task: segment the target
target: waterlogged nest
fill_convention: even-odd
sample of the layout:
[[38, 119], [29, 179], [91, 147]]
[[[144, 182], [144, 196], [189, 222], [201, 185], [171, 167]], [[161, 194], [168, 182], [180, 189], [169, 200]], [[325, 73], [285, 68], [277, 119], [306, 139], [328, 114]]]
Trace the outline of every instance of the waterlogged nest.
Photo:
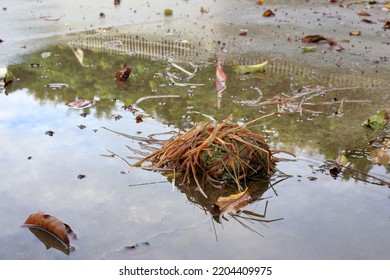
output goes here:
[[242, 189], [242, 184], [246, 185], [246, 180], [256, 177], [267, 176], [271, 175], [275, 169], [275, 161], [273, 157], [273, 153], [270, 149], [263, 136], [253, 132], [246, 128], [250, 124], [270, 115], [267, 115], [249, 122], [243, 125], [229, 123], [230, 116], [220, 123], [199, 123], [183, 134], [180, 134], [173, 139], [167, 141], [156, 151], [135, 163], [134, 166], [140, 167], [146, 162], [151, 162], [154, 168], [172, 170], [183, 173], [183, 182], [189, 182], [194, 179], [199, 190], [206, 196], [204, 189], [207, 184], [220, 187], [233, 182], [238, 186], [238, 189]]

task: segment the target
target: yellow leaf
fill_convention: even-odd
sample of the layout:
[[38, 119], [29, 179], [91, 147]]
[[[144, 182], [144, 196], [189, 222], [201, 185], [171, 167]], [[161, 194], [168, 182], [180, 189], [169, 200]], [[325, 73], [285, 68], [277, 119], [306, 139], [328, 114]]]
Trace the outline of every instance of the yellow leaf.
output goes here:
[[239, 210], [240, 212], [241, 208], [247, 205], [252, 202], [252, 199], [248, 191], [247, 187], [244, 191], [237, 194], [234, 194], [227, 197], [219, 197], [216, 203], [215, 203], [219, 208], [220, 215], [229, 214], [236, 214]]

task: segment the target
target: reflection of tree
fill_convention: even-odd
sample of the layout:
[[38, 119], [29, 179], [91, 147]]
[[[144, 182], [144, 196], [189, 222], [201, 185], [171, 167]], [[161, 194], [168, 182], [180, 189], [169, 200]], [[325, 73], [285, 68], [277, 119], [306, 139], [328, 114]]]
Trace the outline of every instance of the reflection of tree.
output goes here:
[[[277, 106], [243, 106], [239, 101], [258, 99], [259, 95], [255, 88], [261, 89], [263, 101], [281, 94], [289, 95], [292, 91], [296, 91], [308, 84], [313, 84], [312, 77], [301, 75], [289, 76], [279, 71], [270, 71], [265, 77], [236, 75], [231, 67], [225, 64], [224, 69], [227, 75], [227, 84], [219, 110], [217, 104], [217, 93], [215, 87], [215, 67], [213, 62], [200, 65], [199, 70], [192, 79], [192, 83], [204, 84], [204, 86], [174, 86], [167, 76], [167, 69], [170, 65], [167, 60], [153, 60], [118, 54], [103, 53], [90, 50], [83, 50], [83, 67], [70, 47], [65, 44], [44, 50], [51, 53], [51, 57], [43, 58], [40, 52], [26, 56], [25, 63], [8, 67], [17, 78], [11, 90], [25, 89], [41, 103], [66, 104], [79, 98], [96, 100], [94, 106], [83, 110], [92, 113], [98, 118], [112, 118], [113, 113], [123, 105], [130, 105], [143, 96], [158, 95], [178, 95], [182, 97], [163, 100], [151, 99], [142, 102], [138, 105], [146, 114], [157, 118], [161, 122], [172, 125], [180, 129], [185, 130], [192, 126], [193, 122], [208, 121], [210, 116], [217, 120], [222, 120], [232, 113], [234, 122], [243, 122], [275, 110]], [[361, 127], [361, 122], [377, 110], [377, 104], [381, 104], [381, 95], [370, 95], [372, 103], [350, 103], [344, 106], [344, 115], [340, 117], [332, 114], [340, 105], [320, 105], [324, 102], [344, 99], [366, 99], [367, 91], [363, 89], [331, 92], [319, 96], [312, 100], [314, 104], [311, 109], [323, 112], [315, 115], [306, 112], [286, 114], [251, 129], [261, 133], [267, 131], [270, 141], [291, 152], [301, 149], [322, 154], [326, 159], [334, 159], [343, 149], [352, 151], [366, 147], [368, 139], [372, 139], [380, 133]], [[132, 66], [133, 72], [126, 84], [117, 85], [114, 75], [120, 69], [125, 61]], [[367, 172], [373, 165], [367, 160], [349, 159], [362, 170]], [[51, 83], [63, 83], [69, 86], [61, 89], [53, 89], [47, 86]], [[31, 67], [39, 63], [40, 67]], [[170, 73], [176, 70], [170, 68]], [[321, 81], [314, 82], [322, 85]], [[180, 62], [186, 67], [186, 63]]]

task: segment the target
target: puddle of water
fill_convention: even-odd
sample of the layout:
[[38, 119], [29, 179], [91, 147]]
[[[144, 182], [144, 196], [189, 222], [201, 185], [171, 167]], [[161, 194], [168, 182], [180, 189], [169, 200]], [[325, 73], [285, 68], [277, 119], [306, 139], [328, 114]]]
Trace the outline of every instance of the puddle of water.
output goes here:
[[[215, 67], [213, 61], [198, 65], [199, 70], [189, 82], [203, 86], [177, 86], [168, 78], [167, 73], [184, 74], [167, 59], [150, 59], [83, 49], [83, 66], [69, 45], [60, 45], [44, 49], [26, 57], [24, 62], [8, 67], [17, 78], [10, 89], [0, 95], [2, 160], [1, 217], [4, 225], [0, 238], [2, 259], [223, 259], [387, 259], [390, 246], [386, 233], [390, 229], [389, 204], [389, 188], [361, 181], [371, 178], [342, 176], [336, 179], [331, 178], [322, 166], [326, 160], [335, 159], [341, 150], [350, 150], [352, 166], [384, 180], [389, 177], [388, 165], [375, 165], [367, 159], [367, 141], [383, 135], [389, 131], [375, 132], [361, 127], [361, 123], [389, 98], [381, 89], [345, 84], [343, 80], [321, 80], [321, 72], [307, 75], [291, 72], [287, 77], [283, 67], [271, 64], [266, 75], [237, 76], [230, 65], [223, 66], [229, 80], [219, 105], [215, 88]], [[259, 196], [265, 198], [250, 205], [248, 209], [262, 215], [268, 200], [266, 219], [283, 219], [272, 223], [244, 222], [249, 228], [231, 218], [219, 224], [214, 220], [207, 205], [197, 195], [175, 187], [159, 173], [140, 170], [129, 170], [120, 159], [101, 157], [109, 150], [123, 157], [135, 155], [125, 145], [139, 150], [138, 142], [101, 129], [105, 127], [131, 135], [142, 136], [179, 129], [186, 130], [199, 121], [221, 120], [233, 112], [233, 122], [243, 122], [276, 109], [276, 105], [257, 105], [278, 95], [290, 95], [307, 85], [313, 84], [329, 86], [330, 81], [336, 87], [348, 89], [327, 92], [311, 99], [307, 109], [322, 113], [301, 112], [282, 114], [251, 128], [266, 134], [273, 148], [292, 152], [297, 155], [296, 161], [278, 163], [278, 169], [293, 176], [279, 183]], [[72, 244], [76, 249], [68, 255], [52, 248], [48, 250], [31, 232], [19, 226], [29, 214], [41, 210], [58, 217], [71, 226], [79, 238]], [[116, 83], [114, 73], [121, 68], [125, 61], [134, 69], [127, 83]], [[83, 109], [70, 108], [66, 104], [78, 99], [93, 100], [93, 105]], [[137, 111], [125, 110], [126, 106], [134, 103], [142, 97], [180, 95], [176, 98], [147, 99], [138, 103]], [[341, 105], [331, 100], [364, 100], [368, 98], [372, 101], [345, 103], [342, 117], [333, 114]], [[176, 63], [191, 72], [193, 67], [182, 61]], [[144, 121], [137, 123], [135, 117], [140, 113]], [[46, 131], [54, 131], [53, 136], [45, 135]], [[148, 246], [131, 246], [148, 242]], [[68, 86], [50, 87], [51, 84]]]
[[[363, 51], [365, 42], [354, 42], [344, 54], [324, 52], [320, 64], [333, 71], [316, 69], [315, 56], [302, 56], [297, 36], [303, 32], [288, 27], [298, 19], [301, 10], [290, 8], [279, 1], [269, 1], [278, 14], [288, 13], [283, 21], [277, 16], [266, 23], [255, 16], [263, 7], [249, 8], [249, 1], [240, 2], [240, 6], [210, 3], [210, 13], [201, 15], [193, 2], [185, 1], [180, 5], [174, 1], [163, 2], [175, 8], [172, 20], [161, 16], [164, 4], [154, 2], [147, 6], [126, 3], [116, 8], [110, 0], [97, 7], [86, 1], [81, 4], [66, 0], [61, 6], [38, 2], [25, 7], [25, 14], [41, 5], [41, 12], [33, 12], [23, 23], [32, 31], [25, 40], [25, 30], [15, 30], [16, 23], [0, 35], [6, 40], [0, 46], [0, 64], [5, 64], [17, 78], [11, 87], [0, 91], [1, 164], [0, 215], [3, 226], [0, 235], [1, 259], [389, 259], [390, 243], [386, 234], [390, 228], [389, 188], [375, 184], [373, 178], [361, 174], [343, 175], [333, 179], [324, 164], [328, 160], [333, 160], [345, 150], [352, 167], [388, 182], [390, 164], [373, 164], [371, 151], [377, 148], [367, 144], [373, 140], [379, 142], [390, 135], [388, 129], [376, 132], [362, 127], [361, 123], [389, 102], [386, 60], [375, 62], [374, 52], [382, 58], [385, 44], [377, 44]], [[272, 177], [273, 190], [267, 182], [257, 185], [257, 201], [245, 208], [262, 215], [268, 202], [265, 219], [282, 219], [269, 224], [229, 218], [218, 224], [210, 212], [210, 202], [185, 188], [175, 186], [160, 173], [128, 168], [121, 159], [102, 157], [111, 151], [123, 157], [135, 156], [126, 146], [139, 150], [139, 141], [120, 136], [101, 128], [105, 127], [131, 135], [144, 137], [148, 134], [189, 129], [197, 121], [223, 120], [232, 113], [234, 122], [242, 123], [277, 109], [277, 104], [271, 102], [277, 95], [284, 98], [295, 97], [298, 102], [278, 103], [286, 112], [250, 128], [265, 135], [273, 148], [289, 151], [297, 156], [295, 161], [278, 163], [278, 169], [292, 177], [280, 182], [277, 176]], [[29, 214], [41, 210], [59, 218], [70, 225], [79, 238], [71, 242], [75, 249], [68, 255], [54, 248], [48, 249], [27, 229], [20, 226]], [[348, 11], [348, 22], [341, 24], [335, 7], [321, 6], [320, 10], [304, 9], [305, 20], [317, 22], [318, 12], [325, 13], [340, 30], [350, 30], [354, 10]], [[237, 63], [257, 63], [269, 60], [266, 75], [237, 76], [232, 66]], [[220, 101], [215, 90], [215, 58], [221, 59], [228, 81]], [[129, 82], [117, 83], [113, 76], [127, 61], [133, 69]], [[128, 24], [132, 26], [69, 34], [59, 40], [65, 44], [45, 44], [61, 34], [107, 26]], [[199, 69], [190, 81], [179, 79], [186, 76], [168, 60], [172, 54], [175, 63], [189, 72], [195, 71], [192, 61]], [[28, 54], [12, 64], [15, 52], [8, 51], [13, 43], [22, 44], [28, 45], [19, 52]], [[229, 22], [239, 11], [245, 13], [248, 19], [234, 30]], [[70, 108], [67, 104], [79, 99], [92, 100], [91, 105], [81, 109]], [[271, 34], [279, 30], [272, 40], [263, 40], [258, 27], [266, 24]], [[308, 85], [321, 85], [327, 90], [302, 96]], [[289, 60], [274, 47], [282, 45], [292, 52]], [[239, 28], [248, 28], [249, 36], [243, 38], [236, 36]], [[363, 61], [375, 75], [361, 75]], [[6, 20], [12, 23], [12, 5], [5, 3], [8, 9]], [[377, 29], [378, 37], [386, 41], [388, 36]], [[188, 32], [198, 25], [205, 32]], [[172, 97], [140, 99], [146, 96], [180, 96]], [[334, 70], [334, 62], [341, 62], [340, 71]], [[292, 45], [286, 45], [286, 38], [292, 38]], [[142, 115], [142, 122], [136, 122], [136, 115]], [[105, 18], [99, 18], [100, 11], [105, 13]], [[356, 60], [350, 60], [352, 49]], [[138, 101], [136, 108], [128, 106]], [[293, 1], [298, 5], [307, 1]], [[179, 86], [188, 82], [195, 85]], [[46, 20], [61, 17], [58, 21]]]

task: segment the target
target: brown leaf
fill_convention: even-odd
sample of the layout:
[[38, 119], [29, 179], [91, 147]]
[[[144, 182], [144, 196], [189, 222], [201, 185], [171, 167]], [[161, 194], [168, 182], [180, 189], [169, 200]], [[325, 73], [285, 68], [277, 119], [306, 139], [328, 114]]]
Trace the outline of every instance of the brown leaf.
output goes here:
[[248, 33], [247, 29], [241, 29], [239, 33], [240, 36], [246, 36]]
[[327, 42], [328, 39], [321, 35], [308, 35], [301, 39], [303, 41], [301, 42], [308, 43], [317, 43], [323, 40], [326, 40]]
[[266, 10], [263, 14], [264, 17], [268, 17], [275, 16], [275, 14], [272, 10], [268, 9], [269, 10]]
[[126, 81], [129, 77], [131, 73], [132, 69], [128, 64], [129, 63], [125, 63], [123, 66], [123, 69], [116, 72], [115, 77], [117, 80]]
[[23, 226], [43, 229], [54, 235], [56, 237], [69, 247], [70, 245], [68, 234], [72, 234], [73, 238], [77, 238], [71, 228], [60, 220], [43, 212], [36, 212], [38, 213], [31, 214], [26, 220], [23, 225]]
[[375, 22], [371, 20], [365, 18], [364, 17], [361, 21], [365, 23], [372, 24], [376, 23]]
[[227, 197], [219, 197], [216, 203], [214, 204], [219, 207], [219, 211], [220, 215], [231, 214], [229, 215], [235, 214], [248, 204], [252, 202], [252, 200], [247, 187], [247, 189], [240, 193], [231, 195]]
[[389, 20], [387, 21], [386, 21], [383, 27], [385, 30], [388, 29], [390, 29], [390, 20]]
[[136, 123], [138, 123], [143, 122], [143, 118], [142, 115], [137, 115], [136, 118]]
[[359, 14], [357, 15], [362, 16], [371, 16], [368, 12], [364, 11], [361, 11], [357, 13]]

